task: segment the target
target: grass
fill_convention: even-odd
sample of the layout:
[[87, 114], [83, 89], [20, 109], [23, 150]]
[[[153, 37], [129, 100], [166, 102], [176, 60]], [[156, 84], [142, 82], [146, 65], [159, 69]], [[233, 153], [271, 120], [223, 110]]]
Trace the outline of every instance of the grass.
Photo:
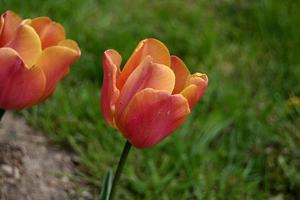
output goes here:
[[211, 80], [208, 91], [181, 128], [168, 138], [154, 148], [141, 151], [134, 148], [129, 157], [117, 196], [121, 199], [264, 199], [272, 198], [285, 199], [296, 199], [300, 197], [300, 106], [287, 103], [291, 97], [300, 97], [299, 79], [300, 75], [300, 11], [300, 2], [291, 0], [282, 1], [276, 0], [249, 1], [227, 0], [210, 1], [174, 0], [151, 1], [143, 0], [134, 1], [124, 0], [103, 1], [91, 0], [82, 1], [78, 0], [36, 1], [0, 0], [1, 12], [10, 9], [25, 17], [49, 16], [63, 24], [67, 31], [68, 37], [78, 41], [82, 50], [82, 59], [74, 65], [69, 76], [61, 82], [54, 95], [44, 103], [22, 112], [32, 126], [45, 132], [58, 144], [76, 151], [85, 167], [84, 176], [94, 188], [101, 185], [101, 180], [109, 167], [115, 167], [125, 141], [120, 135], [105, 124], [99, 110], [99, 96], [102, 78], [101, 54], [105, 49], [112, 48], [119, 50], [125, 61], [140, 40], [149, 37], [154, 37], [163, 41], [169, 48], [172, 54], [181, 56], [192, 71], [206, 72]]

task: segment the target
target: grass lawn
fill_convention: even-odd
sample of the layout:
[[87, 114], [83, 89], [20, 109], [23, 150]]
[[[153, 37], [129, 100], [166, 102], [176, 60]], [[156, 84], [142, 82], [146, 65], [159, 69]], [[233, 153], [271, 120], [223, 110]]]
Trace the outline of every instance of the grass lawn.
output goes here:
[[207, 73], [210, 81], [208, 91], [181, 128], [154, 148], [141, 151], [136, 149], [131, 152], [121, 181], [117, 199], [129, 200], [134, 199], [158, 200], [197, 199], [267, 199], [273, 197], [280, 199], [300, 199], [300, 105], [288, 103], [290, 98], [300, 96], [300, 1], [290, 0], [264, 0], [258, 1], [236, 0], [165, 0], [159, 1], [131, 0], [58, 0], [54, 1], [24, 0], [0, 0], [0, 12], [11, 9], [23, 17], [49, 16], [65, 26], [68, 38], [77, 40], [82, 50], [82, 58], [72, 67], [70, 75], [61, 82], [54, 95], [44, 103], [21, 112], [32, 126], [49, 134], [55, 143], [74, 150], [78, 153], [85, 168], [82, 178], [89, 181], [92, 187], [99, 187], [107, 169], [116, 165], [125, 141], [117, 132], [108, 127], [104, 121], [99, 110], [99, 98], [102, 79], [102, 66], [101, 53], [110, 47], [119, 50], [125, 62], [139, 41], [148, 37], [158, 38], [168, 46], [172, 54], [180, 56], [191, 70]]

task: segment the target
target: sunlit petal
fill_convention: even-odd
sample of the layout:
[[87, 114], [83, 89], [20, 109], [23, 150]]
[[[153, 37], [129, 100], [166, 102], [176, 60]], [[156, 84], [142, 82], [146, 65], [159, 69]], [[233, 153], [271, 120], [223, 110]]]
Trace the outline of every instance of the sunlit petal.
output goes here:
[[117, 83], [119, 88], [122, 88], [130, 74], [134, 71], [137, 66], [144, 60], [146, 56], [150, 56], [153, 58], [153, 62], [155, 63], [162, 64], [168, 66], [170, 66], [170, 56], [169, 52], [167, 48], [163, 43], [158, 40], [150, 38], [151, 39], [146, 39], [140, 42], [131, 56], [125, 65], [121, 73]]
[[116, 115], [120, 115], [129, 102], [134, 95], [141, 90], [147, 88], [151, 88], [159, 90], [163, 90], [170, 94], [171, 94], [174, 88], [175, 84], [175, 76], [172, 70], [168, 67], [164, 65], [160, 64], [154, 63], [152, 58], [148, 55], [143, 61], [130, 75], [122, 89], [116, 109]]
[[32, 19], [31, 24], [30, 24], [36, 31], [40, 38], [42, 45], [43, 49], [51, 46], [58, 45], [59, 42], [65, 39], [65, 32], [63, 26], [58, 23], [51, 20], [50, 18], [46, 17], [37, 17], [39, 18]]
[[69, 66], [74, 62], [79, 59], [80, 55], [80, 52], [76, 51], [75, 49], [79, 49], [78, 47], [74, 48], [70, 48], [67, 44], [67, 46], [63, 45], [64, 43], [57, 46], [55, 46], [47, 48], [43, 51], [36, 64], [36, 66], [41, 67], [45, 74], [46, 78], [46, 88], [43, 96], [42, 99], [44, 99], [51, 95], [56, 87], [57, 84], [59, 80], [60, 80], [65, 76], [69, 69]]
[[181, 94], [188, 100], [190, 107], [191, 108], [193, 108], [197, 101], [199, 101], [202, 96], [206, 90], [208, 83], [208, 77], [204, 74], [199, 73], [195, 73], [188, 78], [186, 86], [182, 92], [181, 90]]
[[5, 46], [12, 48], [16, 50], [22, 58], [25, 63], [29, 68], [32, 67], [40, 56], [42, 51], [40, 40], [33, 28], [27, 25], [20, 25], [18, 28], [14, 38]]

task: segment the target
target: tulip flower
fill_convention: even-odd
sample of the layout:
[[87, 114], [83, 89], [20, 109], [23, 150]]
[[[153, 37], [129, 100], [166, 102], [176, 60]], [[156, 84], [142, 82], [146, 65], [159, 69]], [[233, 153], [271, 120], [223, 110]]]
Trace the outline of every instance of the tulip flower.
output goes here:
[[104, 52], [103, 57], [103, 71], [104, 75], [101, 99], [101, 110], [105, 119], [110, 126], [118, 129], [129, 142], [136, 147], [141, 148], [145, 148], [150, 147], [158, 143], [175, 131], [184, 121], [196, 103], [204, 93], [208, 84], [208, 78], [205, 74], [199, 73], [191, 74], [187, 67], [181, 59], [175, 56], [170, 56], [168, 49], [164, 44], [155, 39], [145, 39], [139, 43], [137, 47], [121, 71], [120, 67], [121, 61], [121, 57], [117, 51], [111, 49]]
[[8, 11], [0, 16], [0, 109], [4, 110], [11, 109], [20, 109], [30, 107], [47, 99], [54, 91], [58, 83], [69, 71], [69, 66], [80, 57], [80, 50], [76, 42], [65, 38], [65, 32], [63, 27], [58, 23], [53, 21], [47, 17], [40, 17], [32, 19], [22, 19], [16, 14], [11, 11]]
[[100, 199], [108, 199], [112, 200], [115, 192], [116, 185], [121, 175], [127, 157], [132, 144], [138, 148], [148, 148], [158, 143], [175, 131], [184, 121], [191, 111], [191, 110], [200, 99], [206, 90], [208, 83], [208, 78], [205, 74], [199, 73], [191, 74], [187, 67], [181, 59], [175, 56], [171, 56], [166, 46], [161, 42], [155, 39], [146, 39], [140, 42], [125, 65], [122, 70], [120, 69], [121, 61], [121, 57], [117, 51], [111, 49], [104, 52], [103, 57], [103, 72], [104, 76], [101, 97], [101, 110], [106, 121], [110, 126], [119, 130], [127, 140], [120, 158], [117, 169], [113, 178], [111, 171], [108, 171], [102, 189]]

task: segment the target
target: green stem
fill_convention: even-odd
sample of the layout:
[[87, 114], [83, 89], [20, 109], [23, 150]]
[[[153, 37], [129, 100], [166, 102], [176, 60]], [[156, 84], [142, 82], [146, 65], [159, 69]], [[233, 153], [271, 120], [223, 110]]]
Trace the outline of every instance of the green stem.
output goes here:
[[113, 200], [116, 189], [116, 186], [119, 180], [125, 164], [126, 160], [128, 156], [128, 154], [130, 150], [131, 146], [130, 142], [127, 141], [123, 149], [123, 151], [120, 158], [117, 169], [115, 173], [112, 185], [110, 196], [109, 200]]
[[1, 109], [0, 110], [0, 122], [5, 112], [5, 110]]

